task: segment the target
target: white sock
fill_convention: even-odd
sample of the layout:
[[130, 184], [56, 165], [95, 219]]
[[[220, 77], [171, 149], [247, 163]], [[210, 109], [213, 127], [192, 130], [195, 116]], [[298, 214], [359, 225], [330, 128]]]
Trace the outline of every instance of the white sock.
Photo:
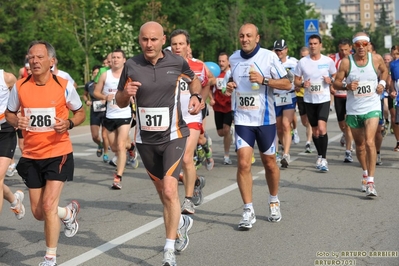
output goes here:
[[269, 195], [269, 203], [274, 202], [279, 202], [278, 197], [278, 195], [272, 196], [273, 195]]
[[369, 176], [368, 178], [367, 176], [367, 183], [374, 183], [374, 177]]
[[364, 177], [368, 176], [368, 171], [367, 170], [363, 170], [363, 175]]
[[70, 208], [64, 207], [58, 207], [58, 209], [57, 213], [60, 219], [61, 218], [63, 220], [67, 220], [71, 218], [72, 214], [70, 210], [68, 209]]
[[175, 240], [173, 239], [166, 239], [165, 246], [164, 245], [164, 250], [170, 249], [174, 250]]
[[248, 209], [247, 208], [251, 210], [252, 212], [254, 210], [252, 201], [251, 203], [244, 204], [244, 209]]

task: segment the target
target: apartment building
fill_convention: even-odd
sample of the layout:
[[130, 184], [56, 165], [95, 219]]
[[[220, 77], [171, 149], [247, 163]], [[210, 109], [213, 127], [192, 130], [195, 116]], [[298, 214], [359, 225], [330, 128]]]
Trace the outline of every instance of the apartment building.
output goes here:
[[347, 22], [349, 26], [354, 27], [359, 23], [365, 28], [370, 27], [373, 31], [378, 24], [379, 19], [381, 15], [382, 7], [384, 7], [387, 15], [387, 19], [388, 23], [394, 26], [396, 21], [395, 16], [395, 0], [340, 0], [340, 9], [343, 14], [344, 18]]

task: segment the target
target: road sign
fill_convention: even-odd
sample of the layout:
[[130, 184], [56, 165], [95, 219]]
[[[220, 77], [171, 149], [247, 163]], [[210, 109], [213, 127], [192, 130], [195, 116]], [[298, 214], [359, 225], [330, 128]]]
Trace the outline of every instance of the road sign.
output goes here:
[[308, 46], [308, 39], [311, 35], [315, 34], [319, 35], [319, 23], [318, 19], [306, 19], [304, 20], [304, 24], [305, 42], [304, 40], [305, 46]]

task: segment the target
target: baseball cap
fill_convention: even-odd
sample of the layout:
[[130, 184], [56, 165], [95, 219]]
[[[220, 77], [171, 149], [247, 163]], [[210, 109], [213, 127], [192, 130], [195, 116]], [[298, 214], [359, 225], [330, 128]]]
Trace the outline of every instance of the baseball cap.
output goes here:
[[285, 40], [283, 39], [279, 39], [275, 41], [274, 44], [274, 50], [282, 50], [288, 47], [287, 46], [287, 45]]

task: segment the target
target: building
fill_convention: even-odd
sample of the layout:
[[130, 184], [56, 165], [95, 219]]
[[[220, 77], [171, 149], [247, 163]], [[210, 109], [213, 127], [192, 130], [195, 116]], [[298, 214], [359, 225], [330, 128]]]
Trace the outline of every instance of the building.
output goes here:
[[390, 25], [395, 26], [396, 19], [395, 18], [395, 0], [340, 0], [340, 9], [342, 13], [344, 18], [350, 27], [355, 28], [359, 23], [365, 28], [370, 27], [373, 31], [377, 25], [380, 18], [381, 12], [384, 6], [387, 17], [387, 21]]

